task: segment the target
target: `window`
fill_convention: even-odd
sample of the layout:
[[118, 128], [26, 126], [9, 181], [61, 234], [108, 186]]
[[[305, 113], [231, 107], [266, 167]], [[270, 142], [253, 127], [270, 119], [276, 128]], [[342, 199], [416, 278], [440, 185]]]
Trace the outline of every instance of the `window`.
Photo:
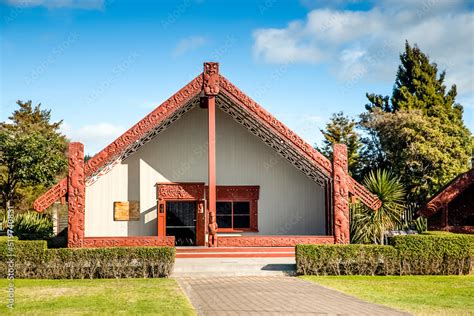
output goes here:
[[224, 229], [251, 229], [250, 220], [250, 202], [246, 201], [218, 201], [216, 204], [216, 211], [218, 228], [219, 230]]

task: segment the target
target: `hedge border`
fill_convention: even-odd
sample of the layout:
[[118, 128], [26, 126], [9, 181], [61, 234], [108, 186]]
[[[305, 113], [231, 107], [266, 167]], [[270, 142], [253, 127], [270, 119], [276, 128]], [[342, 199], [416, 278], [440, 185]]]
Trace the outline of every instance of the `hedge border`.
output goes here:
[[354, 244], [350, 245], [296, 245], [296, 265], [298, 274], [321, 275], [432, 275], [469, 274], [472, 270], [474, 259], [472, 249], [474, 238], [470, 236], [456, 234], [447, 236], [435, 234], [423, 234], [419, 235], [397, 236], [392, 239], [392, 244], [387, 246]]
[[14, 258], [9, 257], [8, 245], [6, 241], [0, 241], [0, 277], [7, 277], [8, 261], [13, 259], [15, 268], [15, 278], [51, 279], [120, 278], [144, 278], [167, 277], [172, 273], [175, 259], [175, 247], [124, 247], [102, 248], [70, 248], [48, 249], [46, 241], [13, 241]]

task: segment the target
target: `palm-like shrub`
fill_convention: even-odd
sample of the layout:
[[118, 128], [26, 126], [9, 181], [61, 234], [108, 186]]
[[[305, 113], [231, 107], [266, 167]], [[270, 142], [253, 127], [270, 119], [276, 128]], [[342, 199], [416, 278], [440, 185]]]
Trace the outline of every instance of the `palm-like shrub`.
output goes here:
[[398, 177], [391, 172], [386, 170], [378, 170], [369, 173], [364, 180], [363, 183], [368, 190], [377, 196], [382, 201], [382, 205], [376, 212], [370, 209], [361, 203], [355, 203], [351, 204], [351, 241], [354, 243], [376, 243], [383, 244], [383, 235], [384, 231], [392, 229], [399, 223], [404, 209], [405, 195], [405, 190]]
[[[14, 235], [19, 237], [19, 239], [29, 239], [27, 240], [46, 239], [53, 237], [53, 223], [50, 217], [46, 214], [41, 214], [34, 212], [27, 212], [23, 213], [18, 213], [14, 215], [14, 222], [13, 227]], [[7, 229], [7, 219], [5, 214], [2, 223], [3, 221], [3, 229]]]

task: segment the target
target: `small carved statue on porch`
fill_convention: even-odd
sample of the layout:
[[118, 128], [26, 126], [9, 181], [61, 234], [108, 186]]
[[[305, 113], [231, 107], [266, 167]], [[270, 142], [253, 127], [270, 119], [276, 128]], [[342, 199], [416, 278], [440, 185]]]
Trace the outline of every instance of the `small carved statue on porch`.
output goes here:
[[198, 213], [200, 214], [204, 213], [204, 208], [203, 203], [198, 203]]
[[209, 231], [209, 246], [214, 247], [218, 246], [217, 245], [217, 230], [218, 226], [216, 220], [216, 215], [214, 212], [210, 212], [209, 215], [209, 223], [208, 227]]

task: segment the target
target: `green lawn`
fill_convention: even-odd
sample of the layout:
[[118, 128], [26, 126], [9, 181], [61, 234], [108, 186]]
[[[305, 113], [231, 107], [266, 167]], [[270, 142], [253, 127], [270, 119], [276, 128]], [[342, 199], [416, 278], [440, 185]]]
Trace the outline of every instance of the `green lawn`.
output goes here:
[[174, 279], [97, 279], [95, 280], [15, 280], [15, 307], [12, 313], [6, 306], [7, 298], [7, 280], [0, 280], [2, 298], [0, 298], [0, 315], [53, 315], [111, 315], [116, 314], [131, 315], [157, 314], [172, 315], [195, 315], [194, 310]]
[[332, 288], [360, 298], [366, 301], [377, 303], [419, 315], [474, 315], [474, 275], [466, 276], [329, 276], [325, 277], [309, 276], [302, 276], [303, 279], [309, 280], [330, 288]]

